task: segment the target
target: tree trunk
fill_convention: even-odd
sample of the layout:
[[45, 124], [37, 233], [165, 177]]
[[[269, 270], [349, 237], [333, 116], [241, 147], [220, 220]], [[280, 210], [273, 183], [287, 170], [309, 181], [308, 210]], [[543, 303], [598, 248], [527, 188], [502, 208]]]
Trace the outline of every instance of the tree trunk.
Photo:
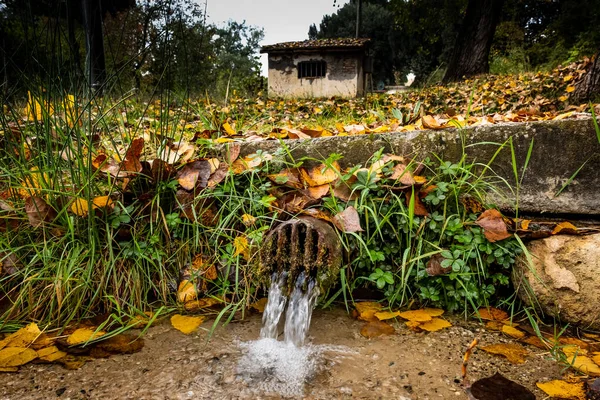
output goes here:
[[572, 96], [572, 101], [580, 103], [587, 102], [600, 95], [600, 50], [595, 56], [595, 58], [592, 64], [579, 83], [578, 82]]
[[104, 82], [106, 74], [104, 45], [102, 31], [102, 13], [100, 5], [100, 0], [82, 0], [82, 16], [84, 28], [86, 36], [86, 48], [87, 52], [86, 67], [89, 85], [94, 89], [101, 92]]
[[463, 22], [457, 38], [451, 58], [446, 72], [443, 81], [448, 82], [460, 80], [464, 77], [468, 77], [489, 72], [489, 67], [488, 58], [497, 23], [498, 23], [504, 0], [469, 0]]

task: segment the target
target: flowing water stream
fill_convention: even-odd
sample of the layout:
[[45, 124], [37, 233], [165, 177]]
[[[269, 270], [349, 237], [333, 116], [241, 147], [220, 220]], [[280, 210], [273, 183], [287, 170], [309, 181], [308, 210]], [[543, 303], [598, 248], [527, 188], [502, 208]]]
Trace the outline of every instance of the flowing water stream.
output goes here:
[[[267, 304], [264, 311], [262, 327], [259, 340], [239, 344], [244, 353], [238, 365], [238, 376], [259, 391], [275, 393], [285, 396], [297, 396], [303, 393], [305, 382], [316, 374], [317, 364], [317, 357], [326, 347], [330, 350], [329, 346], [321, 346], [305, 345], [306, 338], [310, 324], [311, 318], [319, 293], [319, 289], [313, 278], [307, 278], [304, 272], [299, 275], [289, 296], [285, 295], [288, 276], [287, 272], [273, 273]], [[279, 327], [284, 311], [286, 315], [283, 330], [283, 341], [278, 340], [280, 334]]]

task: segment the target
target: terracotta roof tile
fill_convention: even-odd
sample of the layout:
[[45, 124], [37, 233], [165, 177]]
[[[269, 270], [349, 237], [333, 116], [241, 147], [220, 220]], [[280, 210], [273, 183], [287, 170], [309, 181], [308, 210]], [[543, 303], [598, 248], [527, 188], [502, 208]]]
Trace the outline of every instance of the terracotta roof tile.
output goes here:
[[261, 48], [260, 53], [279, 52], [283, 51], [306, 50], [338, 49], [363, 49], [370, 41], [370, 39], [360, 38], [361, 39], [351, 38], [339, 38], [337, 39], [326, 39], [310, 40], [291, 42], [284, 42], [271, 45], [266, 45]]

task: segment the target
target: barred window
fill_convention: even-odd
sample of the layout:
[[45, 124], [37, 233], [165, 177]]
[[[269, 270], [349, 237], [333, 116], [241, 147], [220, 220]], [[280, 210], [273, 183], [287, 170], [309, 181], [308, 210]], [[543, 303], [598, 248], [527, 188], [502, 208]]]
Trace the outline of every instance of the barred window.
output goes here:
[[304, 78], [317, 78], [326, 77], [327, 67], [326, 61], [320, 61], [307, 61], [299, 62], [297, 66], [299, 79]]

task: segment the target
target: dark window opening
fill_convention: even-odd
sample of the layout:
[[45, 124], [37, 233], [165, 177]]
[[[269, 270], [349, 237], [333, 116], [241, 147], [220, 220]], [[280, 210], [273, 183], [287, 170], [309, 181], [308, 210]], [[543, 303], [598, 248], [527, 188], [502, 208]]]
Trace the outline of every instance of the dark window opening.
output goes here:
[[327, 67], [326, 61], [320, 61], [307, 61], [299, 62], [297, 66], [298, 70], [298, 78], [315, 78], [326, 77]]

